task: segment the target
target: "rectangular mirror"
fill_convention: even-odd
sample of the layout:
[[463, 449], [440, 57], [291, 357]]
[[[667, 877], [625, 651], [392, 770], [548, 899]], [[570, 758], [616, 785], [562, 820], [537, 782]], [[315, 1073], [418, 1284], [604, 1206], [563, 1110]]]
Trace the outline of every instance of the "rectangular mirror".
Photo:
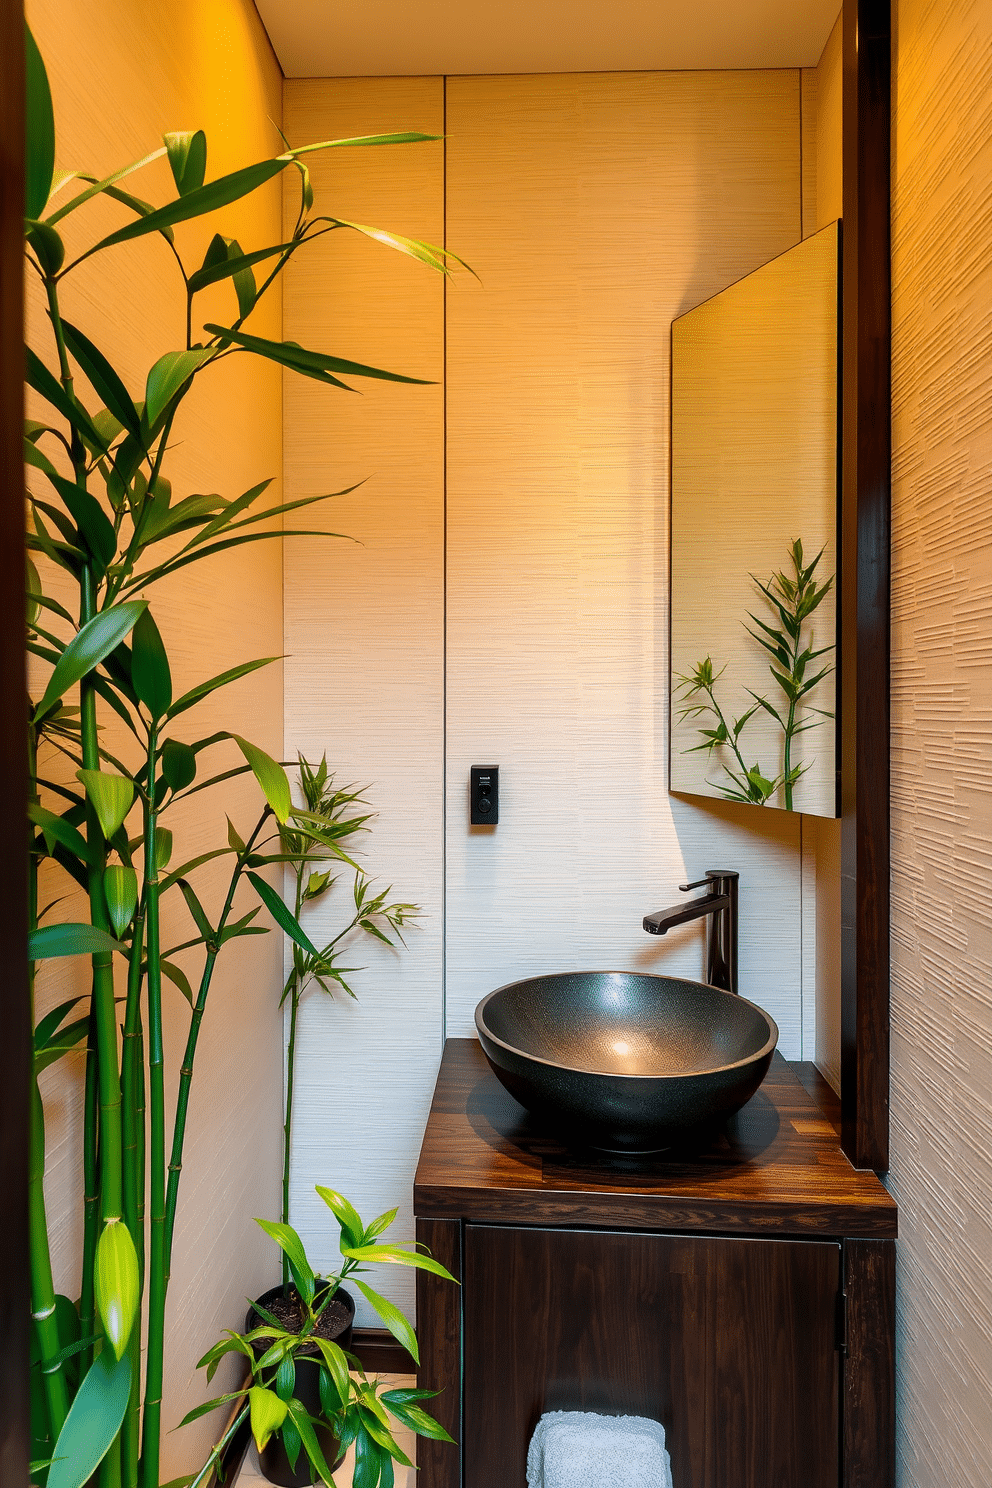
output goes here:
[[829, 817], [839, 815], [837, 755], [837, 591], [839, 462], [839, 224], [835, 222], [672, 322], [671, 697], [671, 790]]

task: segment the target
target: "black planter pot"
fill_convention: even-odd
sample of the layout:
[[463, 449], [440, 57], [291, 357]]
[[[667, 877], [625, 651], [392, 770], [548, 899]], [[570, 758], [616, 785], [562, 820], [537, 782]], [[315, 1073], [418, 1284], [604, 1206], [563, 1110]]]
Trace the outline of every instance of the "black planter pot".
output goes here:
[[[320, 1478], [315, 1476], [305, 1451], [302, 1447], [294, 1470], [290, 1465], [280, 1434], [276, 1432], [259, 1455], [260, 1468], [267, 1481], [283, 1488], [307, 1488]], [[296, 1380], [294, 1396], [311, 1416], [319, 1420], [323, 1414], [319, 1393], [319, 1358], [298, 1357], [296, 1361]], [[333, 1335], [333, 1340], [347, 1351], [351, 1346], [356, 1300], [344, 1289], [339, 1287], [334, 1297], [348, 1310], [348, 1320], [339, 1333]], [[315, 1433], [329, 1467], [336, 1468], [344, 1458], [337, 1439], [327, 1427], [317, 1425]], [[269, 1290], [258, 1299], [260, 1305], [267, 1308], [282, 1292], [281, 1284]], [[246, 1332], [262, 1325], [263, 1321], [252, 1307], [246, 1317]], [[256, 1358], [264, 1351], [264, 1346], [256, 1349]]]

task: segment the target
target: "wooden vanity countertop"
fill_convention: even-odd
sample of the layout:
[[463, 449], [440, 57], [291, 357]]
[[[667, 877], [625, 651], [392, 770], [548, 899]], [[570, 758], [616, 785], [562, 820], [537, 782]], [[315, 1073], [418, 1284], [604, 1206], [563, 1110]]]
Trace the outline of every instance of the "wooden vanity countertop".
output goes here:
[[776, 1236], [896, 1238], [897, 1206], [873, 1172], [855, 1170], [841, 1150], [831, 1115], [813, 1100], [790, 1065], [777, 1052], [761, 1089], [705, 1151], [665, 1153], [645, 1158], [622, 1158], [572, 1151], [538, 1125], [495, 1079], [476, 1038], [446, 1041], [415, 1180], [414, 1209], [419, 1217], [462, 1219], [491, 1224], [613, 1228]]

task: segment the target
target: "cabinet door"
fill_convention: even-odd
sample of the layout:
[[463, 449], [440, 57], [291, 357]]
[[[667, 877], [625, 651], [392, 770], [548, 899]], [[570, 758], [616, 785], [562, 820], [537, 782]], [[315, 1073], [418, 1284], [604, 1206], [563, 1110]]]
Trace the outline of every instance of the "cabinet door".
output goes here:
[[840, 1246], [834, 1243], [591, 1231], [533, 1230], [468, 1225], [465, 1232], [464, 1321], [464, 1406], [465, 1488], [525, 1488], [527, 1443], [542, 1412], [558, 1410], [644, 1415], [663, 1422], [677, 1488], [838, 1488], [838, 1362], [835, 1319], [840, 1279]]

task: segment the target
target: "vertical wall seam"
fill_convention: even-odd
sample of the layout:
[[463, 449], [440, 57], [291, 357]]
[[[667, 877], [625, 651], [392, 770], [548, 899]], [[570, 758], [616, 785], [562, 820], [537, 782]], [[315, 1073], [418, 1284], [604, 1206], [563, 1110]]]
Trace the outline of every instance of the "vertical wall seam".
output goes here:
[[804, 69], [799, 67], [798, 72], [798, 94], [799, 112], [798, 131], [799, 153], [799, 207], [800, 241], [805, 239], [804, 205], [805, 166], [804, 155], [803, 78]]
[[[447, 491], [448, 439], [447, 437], [448, 280], [446, 272], [442, 277], [442, 555], [441, 719], [442, 729], [441, 754], [442, 777], [441, 786], [441, 1020], [441, 1048], [446, 1040], [447, 998], [447, 780], [448, 598], [448, 524]], [[447, 75], [441, 78], [442, 94], [442, 248], [447, 249], [447, 209], [448, 193], [447, 170]]]

